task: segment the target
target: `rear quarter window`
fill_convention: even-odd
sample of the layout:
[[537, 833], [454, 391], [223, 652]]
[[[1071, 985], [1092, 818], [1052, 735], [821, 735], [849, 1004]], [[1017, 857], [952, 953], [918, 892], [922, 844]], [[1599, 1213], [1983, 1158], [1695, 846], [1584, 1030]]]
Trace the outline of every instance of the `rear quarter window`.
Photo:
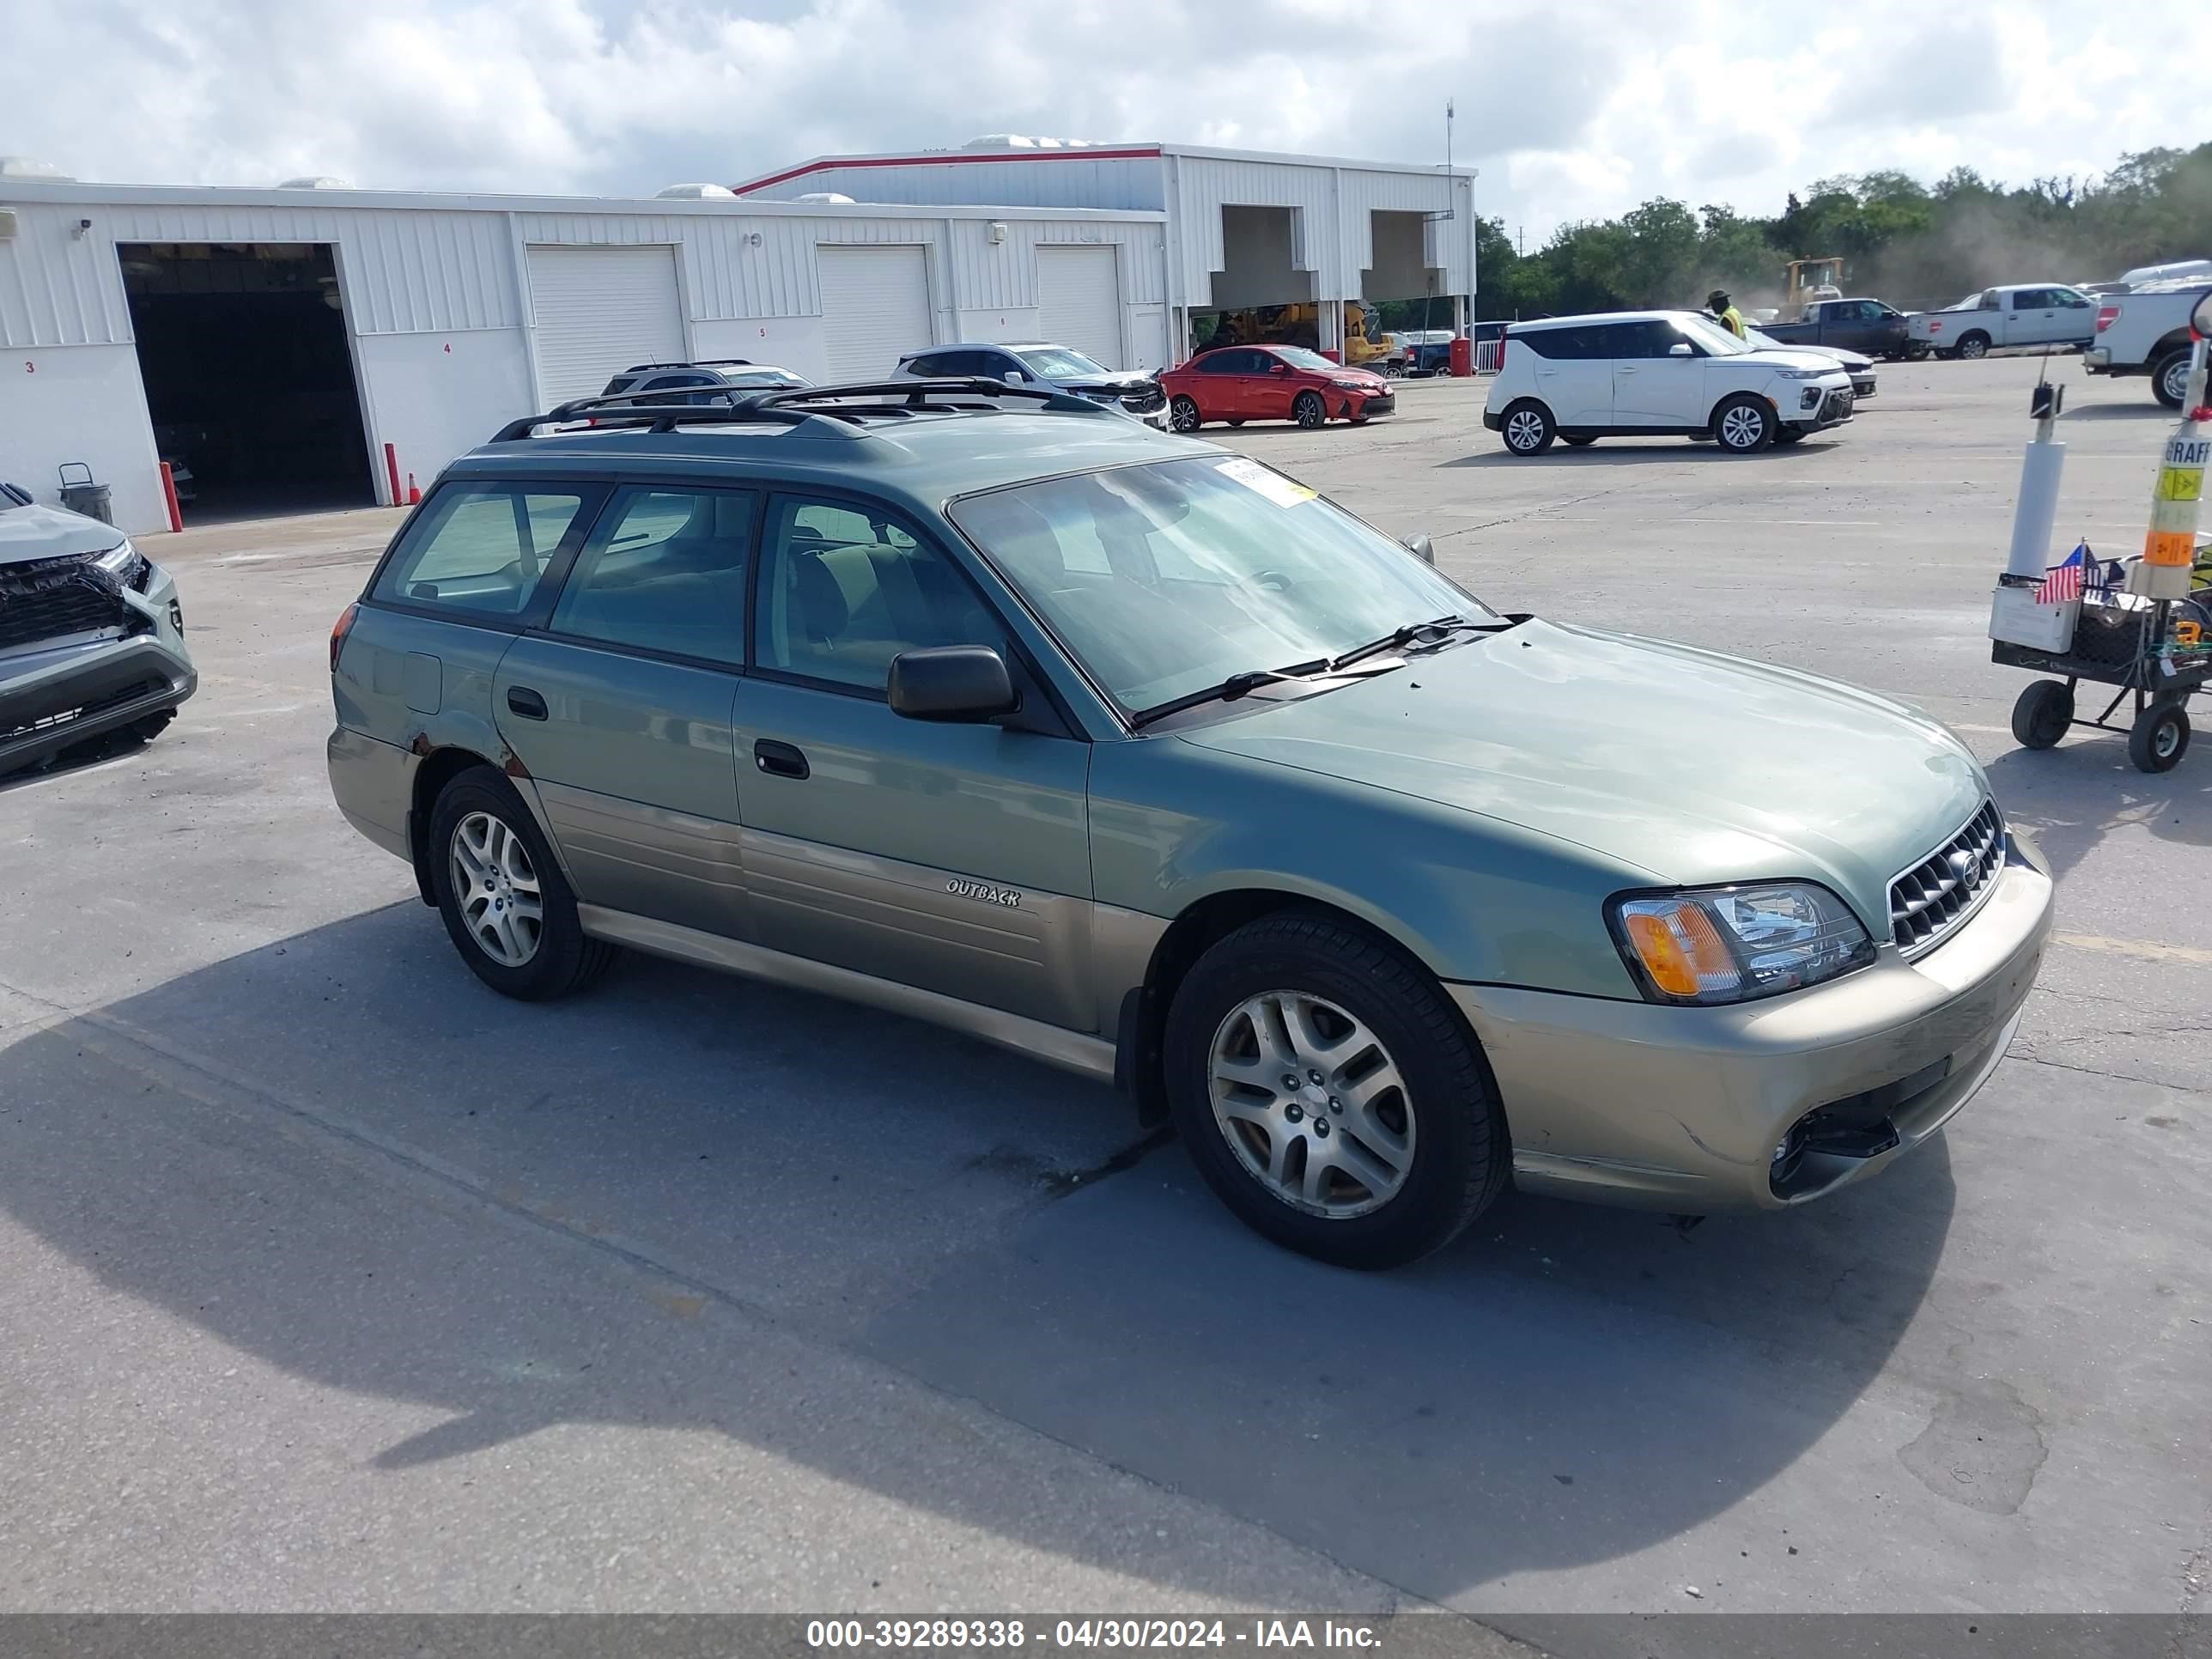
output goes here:
[[574, 532], [580, 534], [587, 495], [580, 487], [455, 483], [439, 488], [380, 574], [371, 598], [497, 617], [515, 617], [528, 606], [549, 564]]

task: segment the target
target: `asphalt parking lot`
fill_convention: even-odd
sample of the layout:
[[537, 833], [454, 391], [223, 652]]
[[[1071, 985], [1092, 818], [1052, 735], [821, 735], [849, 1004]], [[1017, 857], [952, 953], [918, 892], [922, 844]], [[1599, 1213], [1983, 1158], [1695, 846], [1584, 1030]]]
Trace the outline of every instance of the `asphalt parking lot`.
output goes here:
[[[1788, 1216], [1671, 1222], [1510, 1195], [1446, 1254], [1389, 1277], [1328, 1271], [1248, 1236], [1111, 1093], [927, 1027], [807, 996], [635, 958], [587, 997], [545, 1007], [503, 1002], [465, 971], [404, 870], [337, 817], [323, 774], [326, 634], [398, 520], [382, 511], [197, 530], [144, 544], [177, 570], [204, 689], [152, 747], [0, 786], [0, 1609], [437, 1610], [1455, 1608], [1564, 1652], [1613, 1638], [1545, 1624], [1568, 1611], [2200, 1611], [2212, 1595], [2212, 737], [2170, 775], [2135, 773], [2117, 737], [2017, 753], [2005, 723], [2022, 677], [1990, 664], [1984, 635], [2038, 362], [1886, 365], [1881, 393], [1848, 428], [1752, 459], [1668, 439], [1512, 459], [1480, 424], [1480, 385], [1410, 385], [1395, 417], [1363, 430], [1245, 428], [1235, 445], [1325, 489], [1396, 534], [1431, 534], [1443, 566], [1498, 606], [1662, 635], [1831, 673], [1918, 701], [1964, 733], [2060, 873], [2058, 933], [2013, 1055], [1944, 1136], [1881, 1177]], [[2062, 530], [2112, 554], [2136, 546], [2165, 418], [2139, 382], [2106, 386], [2058, 360], [2070, 404]], [[1638, 1652], [1688, 1638], [1648, 1626]]]

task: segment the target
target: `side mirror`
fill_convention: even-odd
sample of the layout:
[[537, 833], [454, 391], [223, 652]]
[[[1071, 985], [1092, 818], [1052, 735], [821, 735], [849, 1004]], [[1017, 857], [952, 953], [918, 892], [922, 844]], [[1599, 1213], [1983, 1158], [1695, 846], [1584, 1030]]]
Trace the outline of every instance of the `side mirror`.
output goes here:
[[1418, 559], [1432, 567], [1435, 563], [1435, 552], [1431, 538], [1425, 533], [1415, 537], [1407, 544], [1409, 550]]
[[1009, 369], [1003, 374], [1002, 378], [1005, 382], [1011, 384], [1023, 384], [1027, 378], [1021, 370]]
[[1288, 366], [1279, 361], [1273, 361], [1271, 364], [1269, 372], [1273, 374], [1284, 374], [1288, 373]]
[[1688, 342], [1679, 342], [1669, 347], [1668, 356], [1677, 358], [1688, 358], [1694, 355], [1693, 349]]
[[964, 645], [908, 650], [896, 656], [889, 667], [887, 698], [894, 713], [912, 720], [978, 724], [1015, 711], [1018, 702], [1006, 663], [996, 649], [983, 646]]

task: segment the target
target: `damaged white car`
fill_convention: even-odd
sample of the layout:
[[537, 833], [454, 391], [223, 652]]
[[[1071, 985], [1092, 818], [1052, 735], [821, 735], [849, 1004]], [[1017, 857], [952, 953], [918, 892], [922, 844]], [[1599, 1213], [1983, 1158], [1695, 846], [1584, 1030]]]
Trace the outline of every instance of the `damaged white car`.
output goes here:
[[182, 614], [173, 579], [109, 524], [69, 511], [39, 504], [17, 486], [0, 483], [0, 776], [102, 737], [126, 735], [146, 740], [159, 733], [196, 689], [198, 678], [184, 640]]

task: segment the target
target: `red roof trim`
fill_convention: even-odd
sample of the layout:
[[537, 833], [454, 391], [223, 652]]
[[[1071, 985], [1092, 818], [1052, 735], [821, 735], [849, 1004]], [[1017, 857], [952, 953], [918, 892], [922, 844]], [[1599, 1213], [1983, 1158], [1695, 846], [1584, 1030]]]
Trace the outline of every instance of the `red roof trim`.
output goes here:
[[814, 173], [866, 168], [993, 162], [1087, 159], [1093, 160], [1158, 158], [1164, 153], [1158, 146], [1110, 149], [1098, 147], [997, 152], [950, 152], [922, 155], [860, 157], [813, 161], [731, 187], [741, 195]]

